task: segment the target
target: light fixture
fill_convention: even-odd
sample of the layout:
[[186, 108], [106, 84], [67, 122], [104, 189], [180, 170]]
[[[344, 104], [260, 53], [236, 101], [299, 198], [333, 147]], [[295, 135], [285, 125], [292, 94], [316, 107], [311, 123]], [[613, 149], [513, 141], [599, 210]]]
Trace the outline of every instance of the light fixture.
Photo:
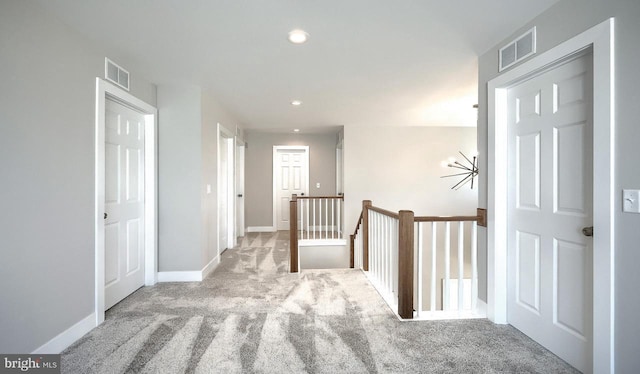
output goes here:
[[478, 175], [477, 153], [470, 159], [464, 154], [462, 152], [458, 152], [463, 156], [466, 161], [465, 165], [461, 163], [451, 156], [448, 161], [444, 161], [440, 164], [444, 167], [448, 167], [462, 170], [462, 172], [454, 174], [441, 176], [441, 178], [460, 176], [463, 178], [459, 182], [454, 185], [451, 189], [457, 190], [467, 183], [471, 181], [471, 189], [473, 189], [474, 178]]
[[297, 133], [298, 132], [300, 132], [300, 129], [299, 129], [295, 128], [297, 129], [292, 130]]
[[293, 100], [292, 102], [291, 100], [291, 105], [296, 106], [300, 106], [302, 103], [302, 101], [298, 100]]
[[298, 44], [302, 44], [306, 42], [309, 36], [309, 34], [303, 30], [297, 29], [293, 30], [288, 33], [288, 39], [291, 43]]

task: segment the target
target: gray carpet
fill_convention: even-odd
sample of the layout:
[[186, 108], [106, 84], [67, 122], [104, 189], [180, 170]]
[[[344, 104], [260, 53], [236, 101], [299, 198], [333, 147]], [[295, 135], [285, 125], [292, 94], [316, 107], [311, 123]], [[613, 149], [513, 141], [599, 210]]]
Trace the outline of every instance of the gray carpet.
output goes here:
[[167, 283], [142, 288], [107, 312], [105, 322], [67, 349], [62, 355], [62, 372], [67, 373], [423, 373], [574, 373], [574, 369], [512, 327], [495, 325], [486, 320], [415, 322], [399, 322], [359, 270], [304, 270], [299, 274], [288, 274], [288, 231], [275, 234], [247, 234], [239, 247], [226, 251], [218, 268], [202, 283]]

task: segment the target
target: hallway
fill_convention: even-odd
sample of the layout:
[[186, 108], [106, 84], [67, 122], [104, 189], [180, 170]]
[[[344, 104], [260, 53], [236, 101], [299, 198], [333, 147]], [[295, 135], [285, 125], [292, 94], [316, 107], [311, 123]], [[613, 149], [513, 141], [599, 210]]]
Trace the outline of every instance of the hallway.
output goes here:
[[512, 327], [495, 325], [485, 320], [419, 322], [399, 322], [361, 272], [356, 270], [304, 270], [299, 274], [288, 274], [288, 231], [276, 233], [248, 233], [237, 248], [226, 251], [218, 268], [202, 283], [167, 283], [142, 288], [106, 312], [106, 321], [63, 352], [62, 371], [68, 373], [263, 373], [481, 373], [485, 372], [554, 373], [574, 373], [572, 368]]

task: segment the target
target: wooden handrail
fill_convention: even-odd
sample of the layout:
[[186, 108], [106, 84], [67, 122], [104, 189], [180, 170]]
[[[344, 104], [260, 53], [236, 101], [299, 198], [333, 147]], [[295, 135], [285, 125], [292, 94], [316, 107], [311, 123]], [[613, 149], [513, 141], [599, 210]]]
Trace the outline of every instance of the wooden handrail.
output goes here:
[[472, 221], [478, 221], [480, 218], [477, 216], [418, 216], [414, 218], [414, 222], [451, 222]]
[[363, 217], [363, 213], [362, 210], [357, 221], [356, 227], [354, 231], [353, 236], [356, 236], [361, 226]]
[[[339, 199], [344, 200], [344, 195], [340, 195], [336, 196], [297, 196], [297, 198], [298, 200], [307, 199]], [[296, 196], [297, 195], [294, 195], [292, 196]]]
[[400, 218], [399, 214], [394, 212], [383, 209], [378, 207], [372, 206], [368, 209], [374, 211], [392, 218], [398, 219]]

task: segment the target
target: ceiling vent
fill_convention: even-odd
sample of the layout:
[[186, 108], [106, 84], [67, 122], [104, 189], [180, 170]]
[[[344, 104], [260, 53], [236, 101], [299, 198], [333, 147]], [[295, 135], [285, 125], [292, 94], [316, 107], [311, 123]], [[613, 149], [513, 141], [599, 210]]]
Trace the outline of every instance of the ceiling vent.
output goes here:
[[534, 27], [515, 40], [500, 49], [499, 54], [499, 72], [513, 65], [531, 55], [536, 54], [536, 27]]
[[129, 91], [130, 81], [130, 76], [129, 72], [124, 69], [107, 58], [105, 58], [105, 78], [109, 81], [119, 86], [128, 91]]

